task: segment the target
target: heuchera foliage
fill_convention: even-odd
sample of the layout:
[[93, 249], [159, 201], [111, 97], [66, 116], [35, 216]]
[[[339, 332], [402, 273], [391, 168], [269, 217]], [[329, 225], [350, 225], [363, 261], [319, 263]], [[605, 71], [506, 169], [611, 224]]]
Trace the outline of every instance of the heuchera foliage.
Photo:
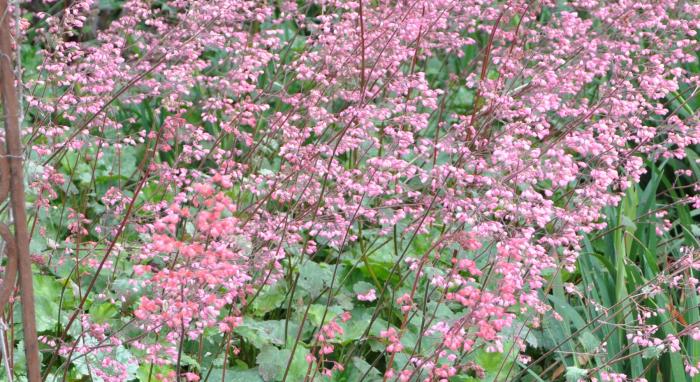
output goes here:
[[[235, 358], [251, 349], [249, 317], [269, 290], [282, 288], [286, 298], [272, 309], [282, 316], [283, 340], [259, 352], [260, 375], [266, 380], [321, 380], [356, 367], [356, 350], [367, 345], [383, 356], [377, 367], [383, 380], [446, 380], [459, 373], [483, 375], [482, 367], [469, 356], [479, 349], [519, 353], [529, 345], [514, 333], [518, 326], [534, 327], [559, 315], [544, 297], [552, 274], [574, 270], [583, 234], [607, 228], [600, 211], [619, 203], [628, 188], [645, 174], [644, 162], [684, 157], [686, 147], [700, 143], [700, 123], [677, 102], [700, 87], [700, 78], [684, 69], [697, 58], [700, 5], [683, 1], [524, 1], [434, 0], [360, 1], [127, 0], [108, 17], [96, 17], [97, 1], [77, 0], [51, 12], [29, 12], [20, 26], [39, 50], [36, 70], [27, 68], [23, 90], [29, 155], [35, 166], [30, 180], [38, 218], [36, 231], [54, 251], [36, 260], [52, 271], [80, 264], [73, 306], [78, 316], [64, 331], [42, 334], [48, 349], [59, 355], [52, 367], [71, 364], [104, 381], [129, 381], [138, 365], [160, 380], [174, 381], [178, 375], [193, 382], [210, 376], [182, 351], [212, 337], [224, 352], [218, 367], [253, 361]], [[678, 338], [659, 336], [640, 313], [634, 343], [662, 351], [677, 351]], [[378, 282], [353, 284], [350, 269], [373, 273], [365, 247], [383, 244], [384, 275], [369, 275]], [[123, 326], [106, 323], [93, 313], [103, 301], [130, 318]], [[66, 209], [70, 235], [51, 236], [52, 209]], [[56, 199], [86, 189], [93, 190], [84, 205], [61, 206]], [[610, 370], [581, 377], [614, 382], [628, 377]], [[278, 370], [264, 369], [260, 359], [278, 357]], [[364, 323], [357, 335], [350, 333], [354, 319]], [[138, 356], [125, 363], [119, 356], [127, 350]], [[425, 341], [405, 337], [416, 330]]]

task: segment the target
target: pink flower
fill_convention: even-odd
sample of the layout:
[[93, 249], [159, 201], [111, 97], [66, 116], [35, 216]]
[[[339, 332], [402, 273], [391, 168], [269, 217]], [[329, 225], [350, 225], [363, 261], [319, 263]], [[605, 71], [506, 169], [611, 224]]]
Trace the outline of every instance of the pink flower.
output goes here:
[[376, 300], [377, 298], [375, 289], [370, 289], [369, 291], [363, 294], [359, 293], [356, 296], [358, 300], [370, 302]]
[[194, 373], [188, 372], [184, 374], [185, 377], [188, 382], [196, 382], [200, 380], [200, 377]]

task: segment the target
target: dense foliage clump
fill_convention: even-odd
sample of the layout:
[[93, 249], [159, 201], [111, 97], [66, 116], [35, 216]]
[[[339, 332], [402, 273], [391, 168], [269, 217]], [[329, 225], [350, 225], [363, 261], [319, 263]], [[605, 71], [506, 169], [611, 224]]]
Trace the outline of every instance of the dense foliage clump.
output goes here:
[[[681, 1], [510, 1], [452, 0], [346, 1], [142, 0], [108, 1], [77, 0], [23, 3], [15, 12], [21, 71], [32, 237], [44, 373], [48, 381], [536, 381], [689, 381], [700, 369], [698, 198], [700, 123], [698, 115], [700, 3]], [[21, 333], [8, 337], [16, 377], [21, 377]]]

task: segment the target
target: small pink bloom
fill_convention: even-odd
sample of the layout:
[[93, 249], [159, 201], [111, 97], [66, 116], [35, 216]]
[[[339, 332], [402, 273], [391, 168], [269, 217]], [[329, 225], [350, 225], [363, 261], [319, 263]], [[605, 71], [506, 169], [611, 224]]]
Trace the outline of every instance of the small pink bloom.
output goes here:
[[356, 297], [357, 297], [358, 300], [363, 301], [370, 302], [376, 300], [377, 298], [375, 289], [370, 289], [367, 293], [363, 294], [358, 293]]

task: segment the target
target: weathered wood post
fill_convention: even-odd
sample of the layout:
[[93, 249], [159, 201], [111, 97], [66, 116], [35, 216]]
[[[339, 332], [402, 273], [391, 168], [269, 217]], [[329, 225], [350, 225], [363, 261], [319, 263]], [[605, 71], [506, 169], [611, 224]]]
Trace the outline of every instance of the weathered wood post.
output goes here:
[[5, 132], [6, 159], [9, 166], [0, 166], [5, 168], [9, 167], [9, 176], [2, 174], [2, 183], [9, 182], [9, 189], [11, 209], [14, 223], [14, 242], [6, 244], [15, 250], [19, 277], [23, 330], [28, 376], [29, 382], [40, 382], [41, 378], [37, 336], [31, 264], [29, 252], [29, 237], [26, 220], [22, 151], [19, 121], [19, 102], [15, 86], [15, 77], [13, 69], [13, 59], [14, 55], [10, 25], [10, 13], [7, 0], [0, 0], [0, 76]]

